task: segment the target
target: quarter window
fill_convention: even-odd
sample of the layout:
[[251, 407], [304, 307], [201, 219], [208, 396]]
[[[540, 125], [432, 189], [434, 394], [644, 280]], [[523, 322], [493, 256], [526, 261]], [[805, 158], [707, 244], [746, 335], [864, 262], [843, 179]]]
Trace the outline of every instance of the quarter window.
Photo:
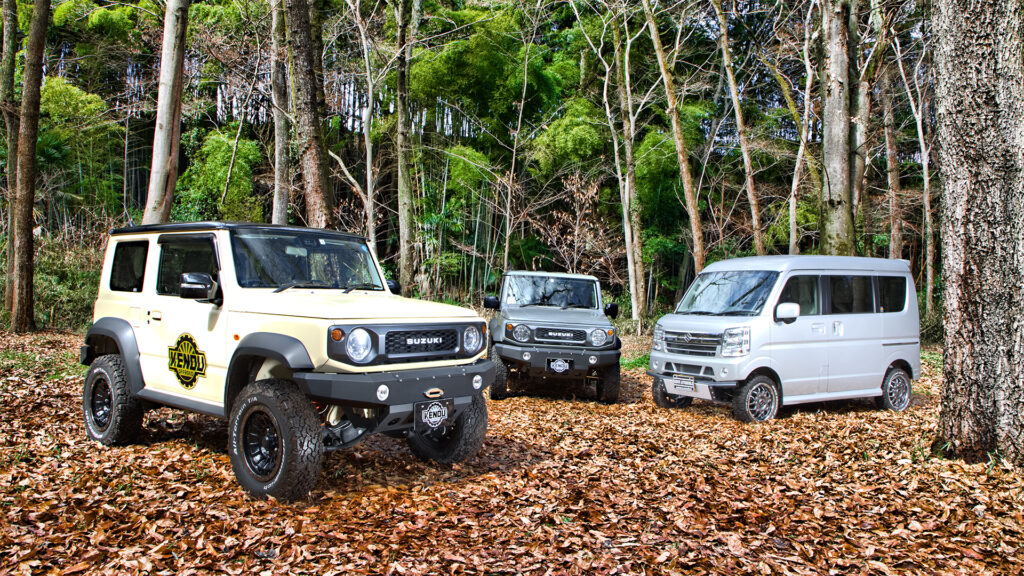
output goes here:
[[829, 283], [832, 314], [861, 314], [874, 312], [874, 304], [872, 282], [872, 276], [829, 276]]
[[907, 295], [906, 282], [906, 277], [878, 277], [879, 297], [879, 312], [888, 313], [902, 312], [905, 308]]
[[796, 303], [800, 305], [800, 316], [816, 315], [820, 314], [819, 280], [818, 276], [794, 276], [789, 279], [783, 289], [778, 301], [780, 303]]
[[148, 241], [137, 241], [133, 242], [119, 242], [115, 249], [110, 278], [110, 289], [113, 291], [138, 293], [142, 290], [148, 249]]
[[168, 240], [161, 243], [161, 255], [157, 283], [157, 294], [178, 296], [180, 293], [181, 274], [188, 272], [210, 274], [213, 278], [217, 279], [217, 264], [212, 241], [205, 239], [190, 239], [186, 240]]

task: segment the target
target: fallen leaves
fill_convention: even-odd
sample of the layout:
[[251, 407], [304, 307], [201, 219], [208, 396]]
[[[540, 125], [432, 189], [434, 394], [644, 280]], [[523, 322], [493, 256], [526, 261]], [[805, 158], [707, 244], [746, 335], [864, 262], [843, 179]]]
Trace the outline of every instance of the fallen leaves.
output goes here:
[[478, 458], [457, 467], [415, 461], [401, 440], [380, 437], [328, 457], [322, 480], [308, 502], [293, 504], [251, 500], [236, 484], [226, 455], [226, 425], [214, 419], [164, 409], [150, 413], [138, 445], [110, 449], [85, 440], [80, 411], [81, 368], [75, 365], [79, 335], [46, 333], [23, 337], [0, 333], [0, 411], [0, 573], [320, 574], [663, 574], [702, 573], [771, 574], [1020, 573], [1024, 568], [1024, 484], [1020, 474], [999, 463], [971, 465], [932, 457], [939, 384], [931, 372], [918, 382], [912, 407], [901, 415], [877, 411], [869, 402], [847, 402], [786, 409], [778, 420], [759, 425], [735, 423], [725, 408], [699, 402], [684, 410], [661, 410], [650, 403], [648, 378], [640, 369], [623, 374], [623, 403], [607, 407], [592, 401], [585, 390], [562, 386], [539, 397], [520, 396], [491, 404], [488, 440]]

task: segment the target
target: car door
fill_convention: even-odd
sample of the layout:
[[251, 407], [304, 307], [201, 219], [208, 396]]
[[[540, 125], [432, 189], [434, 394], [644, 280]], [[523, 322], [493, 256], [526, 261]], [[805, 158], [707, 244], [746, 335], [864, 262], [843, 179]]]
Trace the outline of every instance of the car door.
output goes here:
[[834, 274], [827, 276], [824, 285], [827, 291], [829, 311], [826, 328], [830, 337], [829, 356], [828, 393], [838, 393], [877, 388], [883, 376], [880, 357], [882, 350], [880, 335], [882, 331], [882, 319], [875, 312], [873, 281], [872, 275], [865, 272], [844, 274]]
[[211, 303], [179, 297], [181, 274], [188, 272], [204, 272], [218, 280], [219, 267], [214, 236], [210, 234], [178, 234], [160, 236], [154, 294], [149, 295], [143, 315], [145, 337], [140, 339], [140, 355], [147, 388], [157, 392], [207, 404], [223, 404], [223, 382], [226, 372], [226, 316], [221, 307]]
[[773, 321], [770, 330], [770, 351], [783, 385], [783, 399], [825, 392], [829, 362], [828, 351], [829, 340], [822, 314], [819, 276], [815, 273], [795, 272], [787, 278], [775, 306], [782, 303], [792, 302], [800, 305], [800, 315], [792, 322]]

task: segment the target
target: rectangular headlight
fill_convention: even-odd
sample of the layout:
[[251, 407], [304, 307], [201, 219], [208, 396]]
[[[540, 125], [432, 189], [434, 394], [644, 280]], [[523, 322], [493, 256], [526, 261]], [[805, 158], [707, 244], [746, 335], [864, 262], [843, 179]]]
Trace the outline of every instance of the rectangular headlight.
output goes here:
[[665, 330], [660, 324], [655, 326], [654, 331], [652, 349], [658, 351], [664, 351], [665, 347]]
[[728, 328], [723, 332], [721, 354], [724, 357], [736, 357], [743, 356], [749, 353], [750, 349], [750, 331], [749, 327]]

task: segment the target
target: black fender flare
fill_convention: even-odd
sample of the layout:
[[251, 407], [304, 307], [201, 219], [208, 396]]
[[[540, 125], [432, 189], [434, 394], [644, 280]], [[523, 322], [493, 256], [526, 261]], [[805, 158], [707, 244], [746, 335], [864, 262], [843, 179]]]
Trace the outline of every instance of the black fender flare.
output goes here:
[[273, 359], [287, 366], [294, 372], [313, 370], [314, 366], [304, 345], [298, 339], [287, 335], [265, 332], [254, 332], [243, 337], [236, 348], [229, 363], [224, 388], [224, 401], [225, 413], [230, 414], [233, 398], [248, 382], [249, 374], [247, 370], [248, 364], [246, 360], [256, 357]]
[[85, 340], [86, 344], [81, 354], [81, 363], [89, 366], [96, 357], [97, 341], [101, 338], [108, 338], [114, 341], [124, 364], [130, 388], [133, 394], [139, 393], [145, 386], [141, 368], [140, 354], [132, 326], [125, 319], [110, 317], [104, 317], [96, 321], [88, 330]]

